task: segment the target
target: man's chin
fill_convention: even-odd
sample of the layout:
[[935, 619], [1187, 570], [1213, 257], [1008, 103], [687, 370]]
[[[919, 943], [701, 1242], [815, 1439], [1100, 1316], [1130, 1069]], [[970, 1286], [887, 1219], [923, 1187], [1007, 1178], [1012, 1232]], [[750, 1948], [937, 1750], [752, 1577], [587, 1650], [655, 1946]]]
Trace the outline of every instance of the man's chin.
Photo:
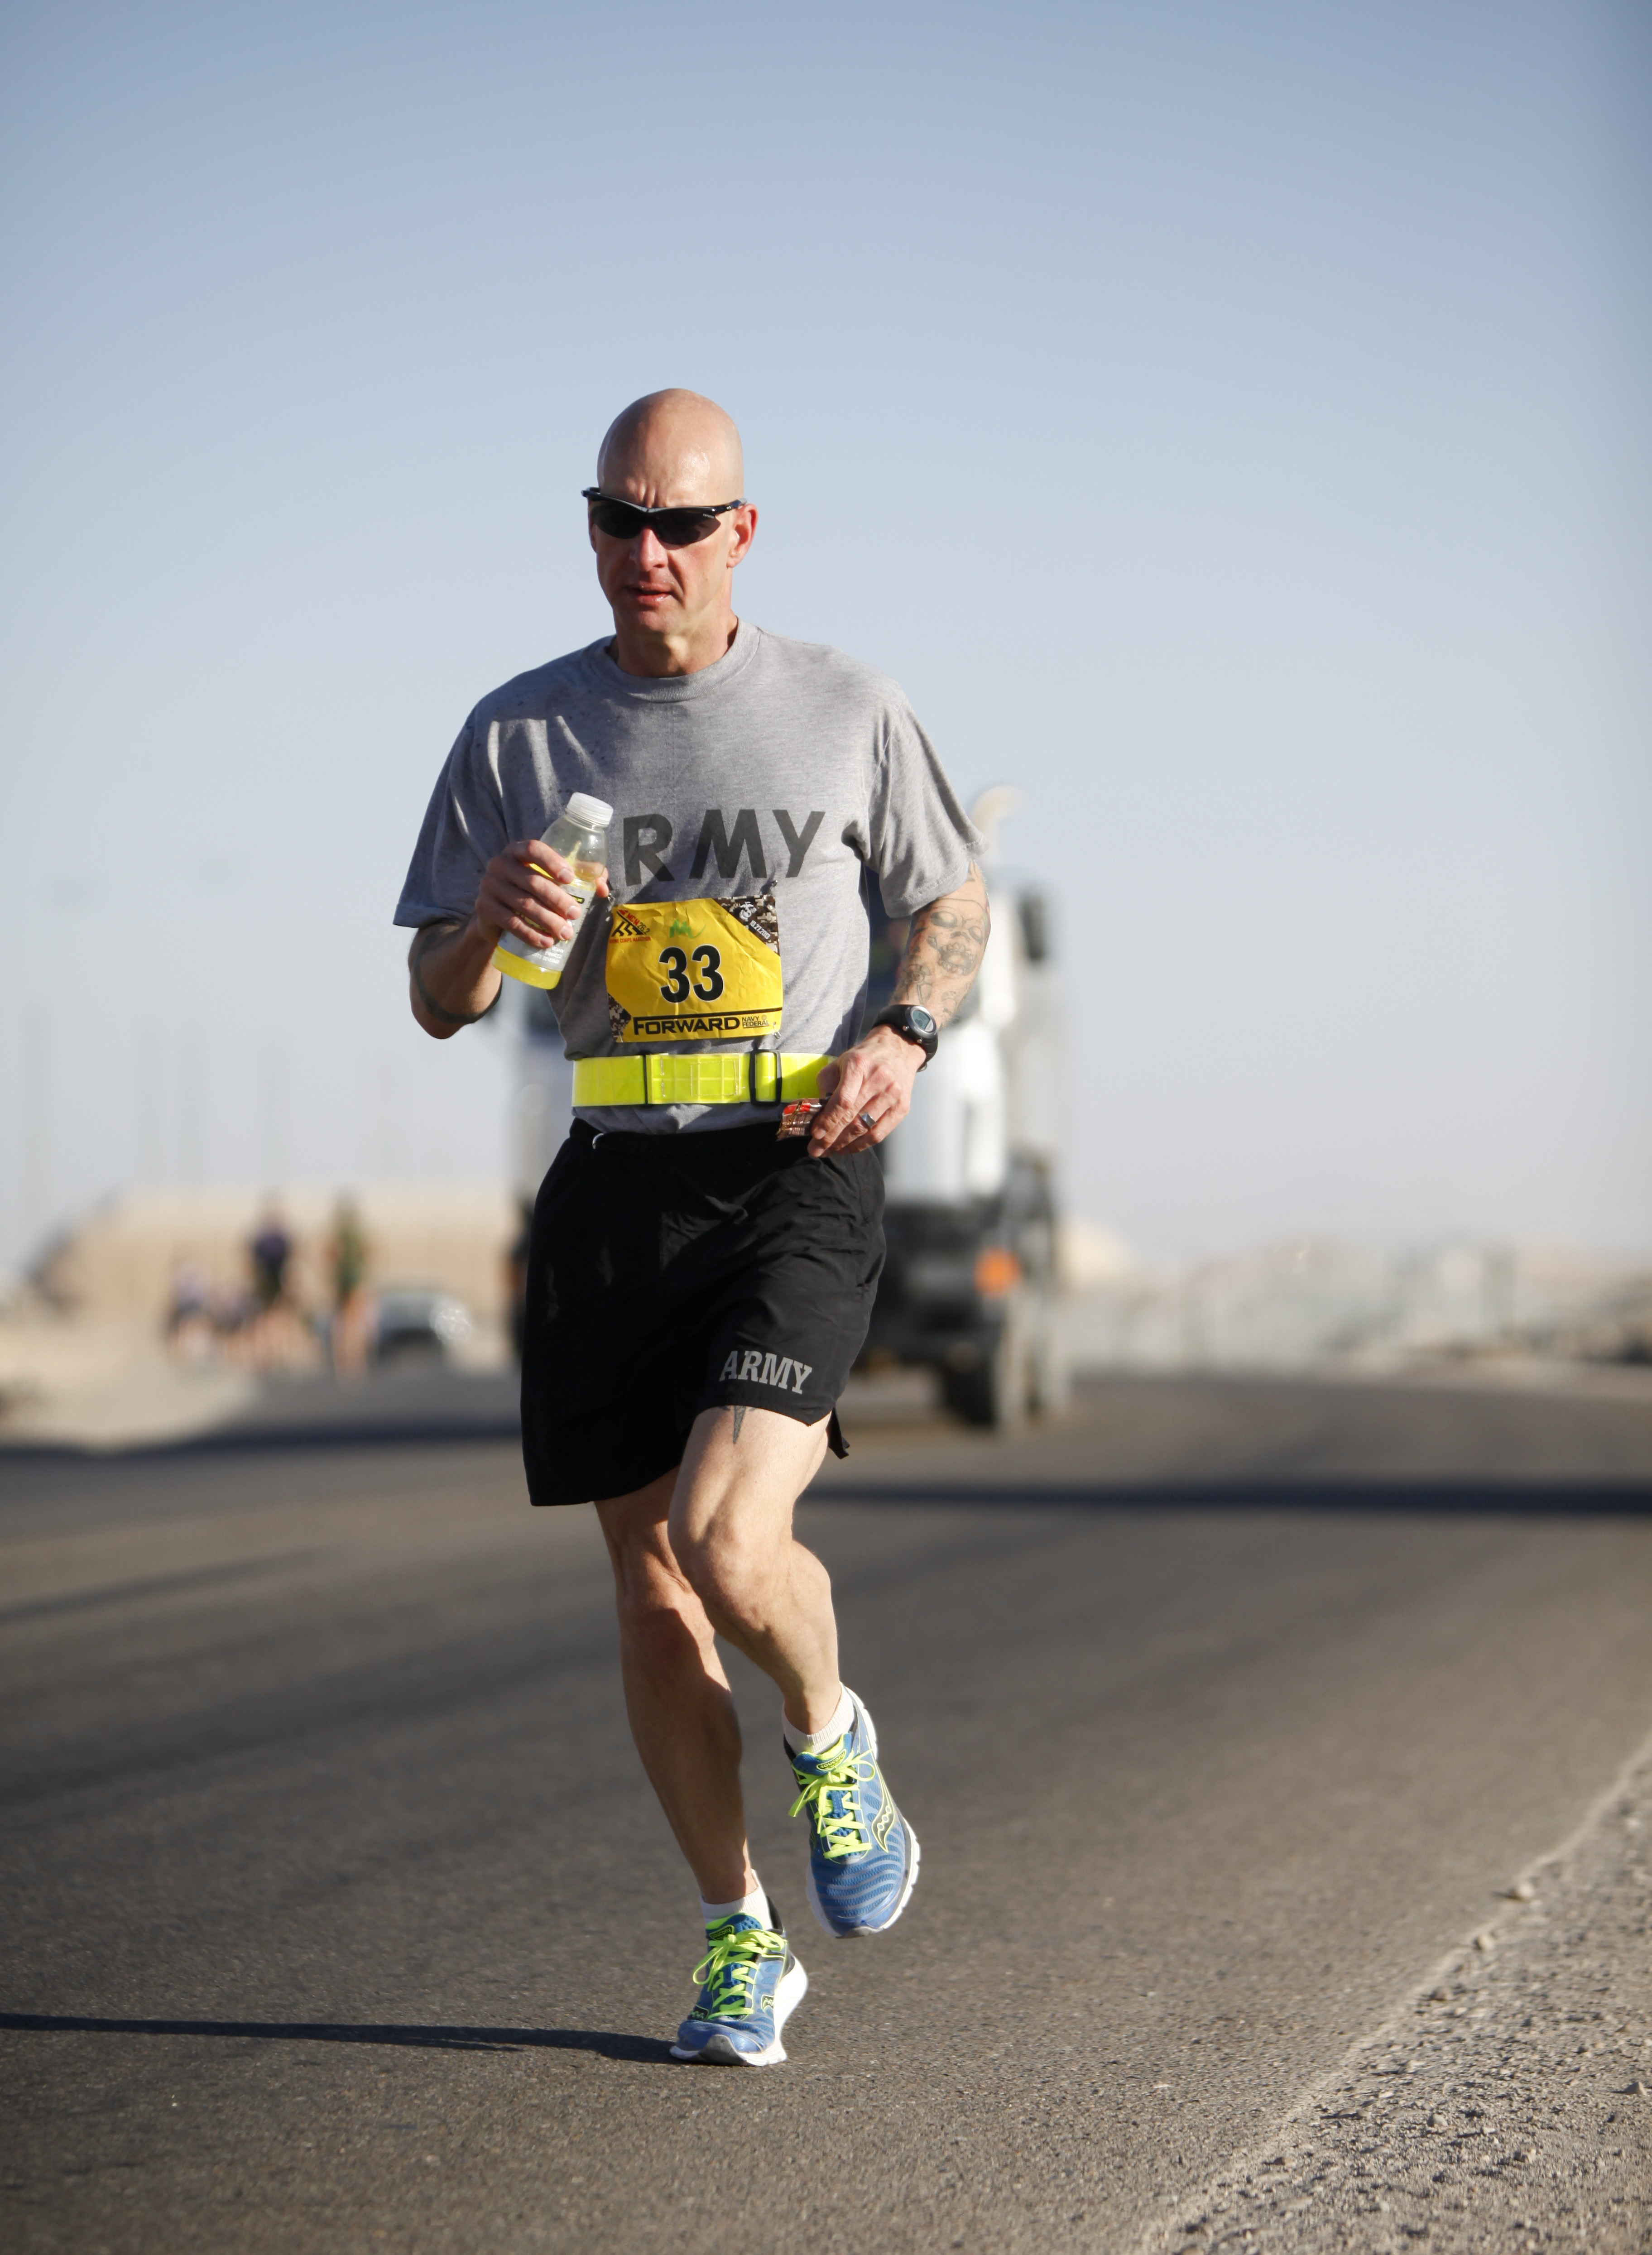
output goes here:
[[680, 616], [681, 604], [671, 595], [650, 596], [625, 594], [613, 604], [616, 615], [643, 629], [657, 629], [671, 625]]

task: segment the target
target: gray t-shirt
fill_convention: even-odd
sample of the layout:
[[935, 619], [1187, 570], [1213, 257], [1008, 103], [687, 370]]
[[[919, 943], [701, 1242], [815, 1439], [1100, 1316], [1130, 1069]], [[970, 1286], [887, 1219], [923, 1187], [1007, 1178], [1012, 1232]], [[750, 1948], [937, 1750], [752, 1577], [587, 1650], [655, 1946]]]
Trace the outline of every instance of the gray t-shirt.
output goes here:
[[[904, 696], [890, 678], [829, 647], [777, 637], [742, 621], [728, 653], [710, 668], [660, 680], [623, 673], [602, 641], [518, 677], [482, 700], [467, 719], [432, 797], [394, 920], [405, 927], [470, 916], [487, 861], [512, 839], [544, 834], [575, 790], [610, 802], [609, 881], [614, 903], [754, 896], [772, 884], [784, 973], [784, 1018], [763, 1047], [836, 1054], [858, 1039], [867, 987], [869, 885], [875, 880], [888, 914], [903, 917], [961, 885], [981, 846]], [[609, 1015], [605, 965], [609, 913], [594, 903], [552, 999], [570, 1057], [622, 1055]], [[684, 1105], [580, 1110], [595, 1126], [637, 1131], [730, 1128], [773, 1116], [771, 1107]], [[706, 1042], [698, 1050], [751, 1048], [751, 1041]]]

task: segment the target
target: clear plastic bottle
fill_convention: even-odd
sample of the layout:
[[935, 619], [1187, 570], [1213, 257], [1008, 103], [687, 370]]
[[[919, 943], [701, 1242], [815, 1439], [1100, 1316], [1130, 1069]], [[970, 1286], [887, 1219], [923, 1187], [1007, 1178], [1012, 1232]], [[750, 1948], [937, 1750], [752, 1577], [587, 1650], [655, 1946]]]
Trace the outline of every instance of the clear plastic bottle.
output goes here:
[[[543, 843], [573, 867], [573, 877], [558, 882], [577, 902], [573, 931], [552, 945], [536, 950], [512, 932], [503, 933], [492, 958], [493, 966], [509, 977], [541, 988], [555, 988], [608, 863], [607, 826], [613, 816], [611, 806], [585, 793], [571, 794], [564, 811], [544, 837]], [[550, 875], [536, 863], [531, 865], [540, 875]]]

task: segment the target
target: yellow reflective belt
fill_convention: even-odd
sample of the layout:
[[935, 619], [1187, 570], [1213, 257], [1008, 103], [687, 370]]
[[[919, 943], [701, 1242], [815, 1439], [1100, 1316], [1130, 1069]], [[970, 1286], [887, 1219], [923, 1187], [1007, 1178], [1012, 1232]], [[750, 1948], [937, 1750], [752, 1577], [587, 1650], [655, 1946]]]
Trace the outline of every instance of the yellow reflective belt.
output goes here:
[[819, 1078], [821, 1070], [833, 1060], [829, 1055], [782, 1054], [780, 1057], [780, 1100], [786, 1103], [815, 1099], [819, 1096]]
[[643, 1056], [580, 1059], [574, 1064], [573, 1101], [576, 1106], [601, 1106], [637, 1104], [647, 1101]]
[[647, 1102], [653, 1104], [691, 1103], [726, 1104], [748, 1101], [749, 1086], [748, 1057], [743, 1053], [675, 1055], [654, 1051], [645, 1055]]
[[819, 1071], [832, 1058], [823, 1054], [759, 1052], [751, 1057], [747, 1052], [678, 1055], [659, 1051], [625, 1057], [576, 1059], [573, 1069], [573, 1104], [580, 1109], [649, 1104], [692, 1103], [791, 1102], [817, 1097]]

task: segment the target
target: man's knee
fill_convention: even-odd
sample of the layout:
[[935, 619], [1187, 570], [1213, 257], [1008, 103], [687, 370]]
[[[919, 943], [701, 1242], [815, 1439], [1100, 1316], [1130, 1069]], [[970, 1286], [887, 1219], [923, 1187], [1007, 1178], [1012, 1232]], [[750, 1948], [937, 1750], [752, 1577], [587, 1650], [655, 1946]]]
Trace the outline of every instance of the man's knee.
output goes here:
[[734, 1514], [717, 1514], [701, 1523], [673, 1529], [673, 1549], [687, 1580], [714, 1627], [726, 1634], [762, 1628], [770, 1610], [776, 1582], [784, 1567], [782, 1552], [790, 1549], [789, 1529], [779, 1545], [757, 1530], [742, 1527]]
[[636, 1647], [667, 1656], [688, 1643], [699, 1643], [707, 1633], [703, 1608], [671, 1549], [662, 1513], [646, 1507], [641, 1496], [615, 1507], [598, 1506], [615, 1576], [616, 1610], [622, 1635]]

